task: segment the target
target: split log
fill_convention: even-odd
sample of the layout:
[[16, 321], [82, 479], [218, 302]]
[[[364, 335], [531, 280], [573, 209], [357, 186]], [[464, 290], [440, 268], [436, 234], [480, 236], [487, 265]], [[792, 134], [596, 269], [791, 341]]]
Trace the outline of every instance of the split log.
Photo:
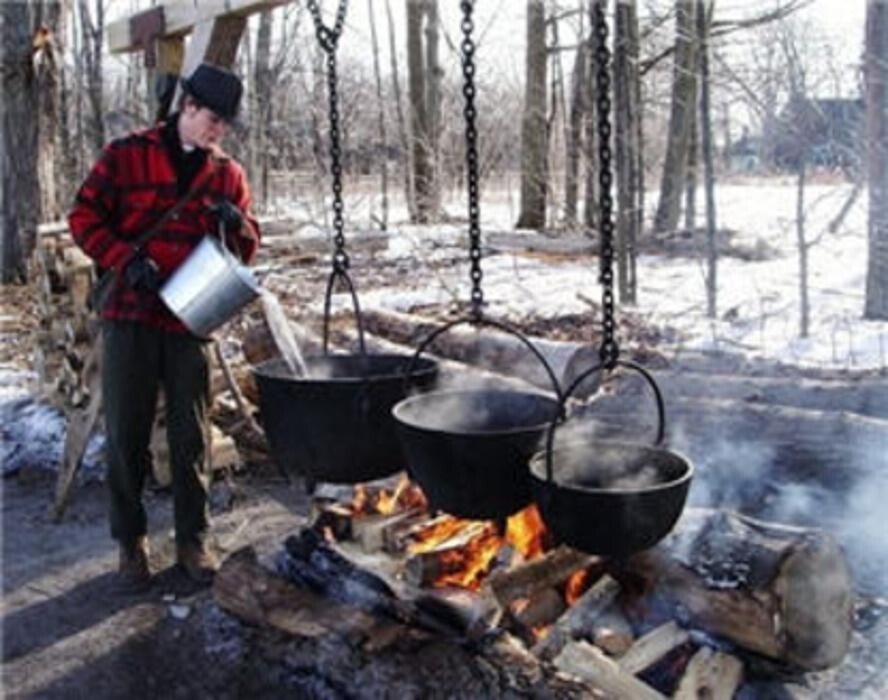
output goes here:
[[591, 631], [596, 620], [614, 601], [620, 590], [619, 584], [609, 575], [605, 574], [576, 600], [570, 608], [555, 623], [544, 638], [533, 647], [532, 652], [540, 658], [549, 659], [556, 655], [573, 639]]
[[614, 661], [603, 654], [599, 649], [584, 641], [577, 641], [568, 643], [554, 660], [555, 665], [560, 669], [595, 684], [612, 698], [631, 698], [635, 700], [666, 700], [664, 696], [642, 681], [625, 671]]
[[497, 571], [489, 578], [489, 584], [500, 603], [504, 605], [521, 598], [530, 598], [537, 591], [562, 584], [576, 571], [587, 568], [601, 561], [598, 557], [562, 545], [546, 552], [543, 556], [510, 568]]
[[672, 621], [664, 624], [652, 630], [638, 639], [632, 646], [619, 660], [619, 664], [626, 672], [636, 675], [648, 668], [663, 658], [675, 649], [689, 641], [690, 636], [687, 630], [682, 629], [676, 622]]
[[687, 511], [676, 532], [655, 548], [630, 559], [625, 568], [642, 577], [650, 589], [680, 605], [693, 624], [755, 653], [810, 671], [837, 666], [847, 653], [851, 636], [852, 591], [847, 565], [836, 541], [825, 532], [764, 522], [725, 511], [694, 509]]
[[734, 656], [703, 647], [691, 658], [672, 700], [732, 700], [743, 679], [743, 664]]
[[491, 522], [471, 522], [454, 535], [430, 548], [412, 552], [405, 562], [403, 572], [404, 579], [414, 587], [429, 587], [450, 574], [459, 574], [465, 572], [467, 560], [484, 541], [497, 537], [495, 527]]
[[522, 630], [528, 631], [537, 628], [545, 627], [553, 623], [567, 609], [567, 604], [562, 593], [555, 588], [545, 588], [534, 593], [529, 599], [516, 601], [512, 603], [510, 611], [512, 617]]
[[406, 524], [413, 522], [419, 517], [422, 512], [419, 508], [410, 508], [395, 513], [387, 514], [370, 514], [355, 518], [352, 523], [352, 539], [359, 543], [365, 552], [371, 552], [386, 551], [393, 547], [398, 531], [404, 528]]
[[635, 637], [632, 628], [622, 611], [617, 604], [612, 604], [594, 623], [591, 637], [594, 644], [613, 657], [621, 657], [634, 643]]

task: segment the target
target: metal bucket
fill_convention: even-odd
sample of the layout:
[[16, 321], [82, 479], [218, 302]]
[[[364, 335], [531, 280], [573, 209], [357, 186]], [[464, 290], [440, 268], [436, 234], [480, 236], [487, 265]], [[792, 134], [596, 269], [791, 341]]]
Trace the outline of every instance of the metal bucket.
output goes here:
[[207, 235], [161, 289], [160, 296], [166, 305], [194, 335], [206, 338], [216, 329], [230, 319], [242, 308], [259, 296], [259, 285], [251, 271], [214, 236]]

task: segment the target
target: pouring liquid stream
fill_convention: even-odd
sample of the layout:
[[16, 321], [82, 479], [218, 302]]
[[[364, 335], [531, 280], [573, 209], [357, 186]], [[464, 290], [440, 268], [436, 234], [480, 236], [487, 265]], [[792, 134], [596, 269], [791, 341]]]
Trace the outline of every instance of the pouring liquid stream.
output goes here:
[[276, 296], [267, 290], [262, 290], [260, 296], [263, 310], [269, 330], [276, 345], [292, 377], [308, 377], [307, 367], [292, 328]]

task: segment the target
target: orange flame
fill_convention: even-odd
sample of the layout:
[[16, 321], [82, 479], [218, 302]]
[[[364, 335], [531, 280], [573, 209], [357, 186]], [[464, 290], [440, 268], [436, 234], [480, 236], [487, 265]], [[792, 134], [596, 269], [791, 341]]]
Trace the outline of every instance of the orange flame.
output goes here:
[[568, 606], [573, 605], [576, 601], [585, 591], [588, 587], [589, 579], [589, 573], [587, 569], [580, 569], [572, 574], [566, 583], [564, 597]]
[[536, 505], [532, 504], [521, 511], [508, 518], [505, 539], [511, 545], [527, 559], [535, 558], [544, 552], [544, 541], [547, 535], [547, 531]]
[[368, 501], [368, 496], [365, 487], [361, 484], [357, 484], [355, 487], [353, 503], [352, 504], [352, 513], [357, 514], [364, 513], [367, 507]]

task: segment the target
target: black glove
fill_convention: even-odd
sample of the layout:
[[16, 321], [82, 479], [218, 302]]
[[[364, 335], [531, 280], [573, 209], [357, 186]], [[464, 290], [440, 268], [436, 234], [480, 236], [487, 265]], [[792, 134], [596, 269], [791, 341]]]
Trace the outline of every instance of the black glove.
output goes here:
[[154, 293], [158, 291], [162, 285], [162, 280], [158, 266], [144, 251], [139, 251], [126, 266], [124, 269], [124, 278], [129, 287], [135, 290], [150, 292]]
[[227, 233], [235, 234], [239, 232], [243, 226], [243, 215], [238, 207], [233, 204], [229, 201], [224, 199], [219, 201], [211, 207], [210, 211], [215, 214]]

